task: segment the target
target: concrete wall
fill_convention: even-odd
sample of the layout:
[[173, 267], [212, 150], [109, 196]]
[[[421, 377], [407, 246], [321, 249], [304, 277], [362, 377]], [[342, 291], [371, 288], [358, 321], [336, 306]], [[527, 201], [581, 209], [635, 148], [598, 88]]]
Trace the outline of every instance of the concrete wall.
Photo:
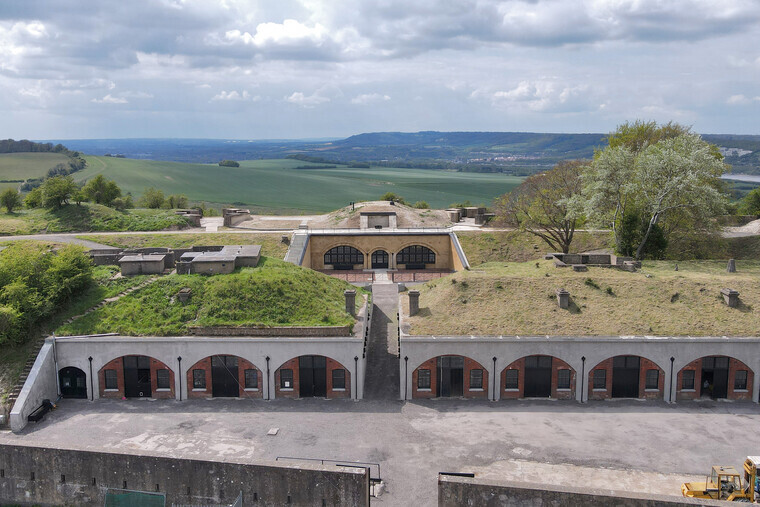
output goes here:
[[20, 431], [26, 425], [28, 416], [42, 404], [42, 399], [48, 399], [55, 402], [58, 397], [57, 374], [55, 364], [53, 341], [47, 341], [40, 350], [27, 379], [10, 413], [10, 426], [13, 432]]
[[603, 490], [592, 490], [570, 487], [558, 487], [551, 484], [533, 484], [485, 479], [439, 475], [438, 486], [438, 507], [480, 506], [554, 506], [561, 505], [598, 507], [607, 507], [611, 505], [618, 507], [668, 507], [701, 505], [706, 506], [720, 506], [726, 503], [714, 500], [699, 500], [673, 496], [644, 494]]
[[34, 447], [0, 445], [0, 504], [13, 503], [59, 505], [102, 505], [108, 488], [166, 493], [166, 504], [230, 504], [242, 491], [244, 504], [268, 506], [281, 505], [311, 506], [328, 505], [369, 505], [369, 473], [366, 469], [295, 463], [265, 462], [253, 464], [211, 461]]

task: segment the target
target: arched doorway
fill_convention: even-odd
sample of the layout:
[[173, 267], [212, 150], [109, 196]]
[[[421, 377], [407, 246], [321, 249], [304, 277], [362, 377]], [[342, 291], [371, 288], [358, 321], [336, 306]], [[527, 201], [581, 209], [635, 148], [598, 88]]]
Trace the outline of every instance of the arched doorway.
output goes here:
[[298, 398], [311, 397], [334, 398], [351, 398], [351, 379], [349, 370], [339, 362], [329, 357], [318, 355], [303, 355], [291, 359], [283, 363], [275, 372], [275, 393], [277, 397], [289, 397]]
[[640, 358], [637, 356], [618, 356], [613, 359], [612, 385], [611, 396], [614, 398], [639, 398], [639, 392]]
[[339, 270], [352, 270], [357, 265], [363, 268], [364, 262], [364, 256], [362, 252], [355, 248], [350, 246], [337, 246], [327, 251], [324, 255], [324, 267], [329, 269], [328, 266], [332, 266], [332, 269]]
[[238, 380], [238, 359], [236, 356], [224, 355], [216, 355], [211, 357], [212, 381], [212, 397], [240, 397], [240, 388]]
[[652, 361], [644, 357], [635, 355], [619, 355], [602, 361], [590, 370], [588, 381], [588, 399], [626, 398], [647, 399], [662, 399], [664, 390], [664, 370]]
[[186, 371], [186, 380], [188, 388], [188, 398], [230, 397], [234, 398], [244, 396], [250, 398], [261, 398], [263, 394], [263, 383], [266, 379], [262, 377], [261, 370], [248, 360], [242, 357], [228, 354], [217, 354], [200, 359]]
[[425, 269], [427, 264], [435, 264], [436, 260], [436, 255], [431, 249], [421, 245], [413, 245], [404, 248], [396, 254], [396, 265], [405, 265], [405, 269]]
[[67, 398], [87, 398], [86, 375], [81, 369], [74, 367], [65, 367], [59, 371], [59, 383], [62, 397]]
[[387, 269], [389, 266], [389, 256], [387, 252], [383, 250], [378, 250], [373, 252], [371, 256], [371, 269]]
[[576, 376], [575, 371], [569, 364], [557, 357], [546, 355], [529, 355], [521, 358], [509, 364], [501, 373], [502, 393], [500, 398], [507, 399], [532, 398], [574, 399], [575, 383]]
[[462, 397], [469, 398], [487, 398], [489, 392], [488, 388], [489, 382], [487, 370], [477, 361], [465, 356], [451, 354], [433, 357], [422, 363], [412, 371], [412, 398]]
[[302, 397], [325, 397], [327, 388], [326, 358], [323, 356], [309, 355], [299, 357], [299, 395]]
[[726, 399], [740, 400], [745, 399], [752, 399], [752, 385], [754, 373], [745, 363], [733, 357], [716, 355], [702, 357], [691, 362], [685, 366], [679, 371], [677, 379], [677, 400], [701, 398]]
[[151, 387], [151, 377], [150, 358], [146, 356], [126, 356], [123, 358], [124, 384], [124, 395], [126, 398], [135, 397], [151, 397], [152, 392]]

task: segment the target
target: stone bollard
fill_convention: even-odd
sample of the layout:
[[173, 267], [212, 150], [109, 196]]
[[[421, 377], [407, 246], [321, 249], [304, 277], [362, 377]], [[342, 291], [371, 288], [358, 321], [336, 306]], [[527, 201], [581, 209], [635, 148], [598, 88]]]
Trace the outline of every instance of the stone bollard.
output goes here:
[[739, 292], [735, 290], [729, 288], [720, 289], [723, 296], [724, 300], [728, 307], [733, 308], [738, 307]]
[[345, 307], [347, 312], [353, 316], [357, 315], [356, 314], [355, 308], [356, 290], [344, 290], [345, 302]]
[[568, 309], [569, 305], [569, 292], [562, 288], [561, 288], [556, 291], [557, 299], [558, 306], [562, 309]]
[[180, 302], [184, 304], [185, 303], [190, 299], [192, 293], [192, 289], [186, 287], [182, 289], [178, 292], [177, 296]]
[[735, 259], [729, 259], [727, 267], [727, 272], [731, 273], [735, 273], [736, 272], [736, 268]]
[[417, 290], [411, 290], [408, 292], [409, 302], [409, 315], [412, 316], [416, 315], [419, 311], [419, 298], [420, 292]]
[[288, 235], [282, 235], [281, 238], [281, 243], [288, 245], [290, 244], [290, 239]]

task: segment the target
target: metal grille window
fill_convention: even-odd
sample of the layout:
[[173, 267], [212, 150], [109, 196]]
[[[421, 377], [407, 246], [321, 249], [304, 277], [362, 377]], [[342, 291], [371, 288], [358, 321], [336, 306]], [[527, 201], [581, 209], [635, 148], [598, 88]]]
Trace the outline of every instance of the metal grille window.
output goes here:
[[206, 389], [206, 371], [202, 369], [193, 369], [193, 389]]
[[552, 356], [544, 356], [536, 355], [534, 356], [529, 356], [525, 358], [525, 368], [552, 368]]
[[419, 369], [418, 372], [418, 389], [431, 389], [431, 369]]
[[157, 389], [170, 389], [170, 374], [168, 369], [156, 369], [157, 383]]
[[606, 370], [602, 369], [594, 370], [593, 381], [593, 389], [606, 389]]
[[345, 389], [345, 369], [333, 369], [332, 372], [332, 385], [333, 389]]
[[420, 245], [414, 245], [402, 249], [397, 255], [397, 264], [435, 264], [435, 253], [428, 248]]
[[613, 360], [613, 368], [621, 368], [632, 369], [639, 368], [640, 362], [640, 358], [637, 356], [616, 356]]
[[483, 369], [471, 369], [470, 372], [470, 389], [483, 389]]
[[324, 256], [324, 265], [347, 265], [364, 264], [364, 257], [362, 253], [355, 248], [348, 246], [340, 246], [330, 249]]
[[117, 374], [116, 370], [112, 369], [106, 369], [105, 372], [105, 389], [118, 389]]
[[702, 369], [705, 370], [724, 369], [728, 369], [729, 358], [724, 356], [714, 356], [703, 358], [702, 365]]
[[735, 374], [734, 386], [734, 390], [747, 390], [748, 370], [738, 370]]
[[258, 389], [258, 371], [255, 369], [244, 369], [245, 389]]
[[648, 369], [646, 373], [646, 378], [645, 389], [659, 389], [659, 370], [655, 369]]
[[682, 374], [682, 389], [687, 390], [695, 390], [695, 370], [685, 370]]
[[285, 389], [291, 389], [294, 387], [293, 382], [293, 369], [282, 369], [280, 372], [280, 388]]
[[571, 377], [569, 369], [559, 369], [558, 372], [557, 389], [570, 389], [570, 381]]
[[519, 389], [519, 370], [515, 369], [507, 369], [505, 376], [505, 389]]

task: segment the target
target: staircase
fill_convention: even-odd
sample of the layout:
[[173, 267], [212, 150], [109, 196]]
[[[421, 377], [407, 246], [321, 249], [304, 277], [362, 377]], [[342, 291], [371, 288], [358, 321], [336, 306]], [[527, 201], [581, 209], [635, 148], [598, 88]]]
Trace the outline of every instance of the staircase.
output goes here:
[[302, 255], [307, 245], [309, 235], [306, 233], [295, 232], [293, 236], [288, 250], [284, 259], [285, 261], [296, 265], [300, 265]]

